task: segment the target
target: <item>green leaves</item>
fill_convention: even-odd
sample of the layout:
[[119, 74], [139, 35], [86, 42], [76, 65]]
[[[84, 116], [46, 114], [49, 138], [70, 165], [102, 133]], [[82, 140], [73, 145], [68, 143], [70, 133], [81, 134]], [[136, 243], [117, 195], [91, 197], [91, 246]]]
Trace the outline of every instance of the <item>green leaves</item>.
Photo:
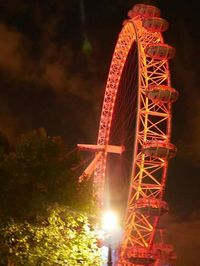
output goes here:
[[88, 266], [92, 265], [95, 266], [100, 265], [100, 257], [99, 250], [96, 244], [96, 239], [95, 232], [89, 222], [87, 215], [79, 211], [91, 211], [92, 182], [89, 181], [80, 185], [78, 182], [78, 175], [75, 175], [71, 168], [79, 163], [78, 153], [66, 158], [68, 152], [64, 143], [61, 137], [49, 137], [44, 129], [38, 129], [22, 136], [21, 140], [11, 150], [0, 149], [0, 199], [1, 203], [0, 208], [0, 265], [19, 266], [73, 266], [82, 265]]
[[87, 266], [92, 265], [96, 266], [100, 264], [100, 253], [96, 243], [95, 232], [92, 230], [87, 217], [85, 214], [75, 212], [63, 206], [61, 207], [56, 207], [48, 209], [48, 216], [44, 219], [34, 225], [26, 222], [22, 223], [18, 223], [11, 221], [8, 223], [1, 226], [0, 231], [0, 257], [5, 259], [0, 263], [7, 263], [6, 260], [10, 260], [17, 266], [25, 265], [29, 266], [42, 265], [48, 266], [63, 265], [83, 265]]
[[[0, 152], [0, 201], [1, 199], [0, 213], [4, 216], [11, 216], [22, 220], [25, 219], [31, 220], [39, 214], [45, 212], [48, 206], [56, 203], [68, 205], [74, 208], [85, 208], [86, 199], [89, 195], [85, 193], [86, 190], [80, 189], [78, 183], [78, 177], [70, 170], [74, 164], [78, 164], [79, 158], [75, 153], [66, 159], [67, 149], [61, 137], [49, 137], [44, 129], [38, 129], [23, 135], [20, 141], [11, 152], [8, 153]], [[87, 197], [83, 196], [81, 197], [84, 193]]]

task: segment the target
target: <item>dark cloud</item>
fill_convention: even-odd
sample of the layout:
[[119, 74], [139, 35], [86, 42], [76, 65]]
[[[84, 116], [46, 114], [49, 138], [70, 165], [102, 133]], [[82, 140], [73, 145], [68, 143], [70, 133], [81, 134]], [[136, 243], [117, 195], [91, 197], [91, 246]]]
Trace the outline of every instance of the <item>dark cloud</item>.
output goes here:
[[176, 265], [179, 266], [190, 266], [188, 265], [198, 266], [199, 264], [199, 255], [200, 243], [198, 235], [199, 235], [200, 229], [200, 218], [199, 213], [192, 213], [191, 215], [186, 218], [182, 218], [174, 216], [169, 216], [165, 219], [165, 223], [168, 230], [167, 235], [168, 233], [168, 237], [173, 245], [175, 250], [177, 254], [177, 261]]
[[[1, 123], [0, 130], [13, 137], [23, 131], [40, 126], [45, 126], [53, 134], [65, 135], [71, 145], [75, 145], [78, 135], [89, 135], [94, 139], [94, 130], [91, 130], [91, 126], [92, 120], [96, 121], [96, 117], [99, 112], [99, 105], [94, 103], [100, 102], [99, 95], [99, 89], [103, 83], [100, 79], [102, 74], [101, 65], [96, 64], [89, 54], [85, 54], [82, 50], [82, 35], [80, 27], [79, 5], [75, 2], [75, 6], [69, 3], [50, 1], [49, 6], [44, 3], [37, 2], [28, 4], [24, 1], [7, 1], [10, 3], [4, 3], [2, 8], [3, 11], [0, 15], [0, 48], [1, 52], [0, 61], [0, 102], [5, 108], [1, 110]], [[85, 128], [80, 122], [79, 116], [83, 116], [85, 111]], [[9, 117], [9, 126], [4, 127], [6, 121], [5, 116]], [[74, 35], [76, 40], [76, 45], [74, 45]]]
[[176, 55], [174, 59], [172, 75], [172, 79], [174, 86], [176, 86], [180, 93], [179, 101], [174, 106], [175, 113], [174, 114], [174, 126], [173, 124], [174, 131], [179, 138], [177, 140], [177, 144], [179, 148], [179, 155], [190, 160], [196, 160], [197, 165], [200, 159], [200, 155], [199, 151], [200, 145], [200, 130], [199, 125], [200, 117], [200, 113], [199, 109], [200, 105], [200, 86], [199, 77], [197, 69], [199, 69], [200, 65], [196, 51], [195, 47], [198, 46], [198, 42], [197, 33], [192, 31], [194, 30], [188, 27], [188, 22], [177, 18], [177, 23], [173, 25], [174, 31], [178, 33], [173, 35], [173, 42], [175, 43], [177, 50]]
[[21, 69], [21, 62], [22, 60], [21, 55], [19, 50], [22, 44], [22, 34], [16, 31], [16, 30], [9, 26], [4, 24], [0, 24], [0, 49], [1, 53], [0, 60], [0, 67], [15, 73], [20, 71]]
[[79, 72], [72, 74], [71, 71], [71, 67], [73, 64], [73, 60], [76, 60], [76, 55], [67, 43], [59, 47], [58, 44], [45, 40], [46, 41], [40, 40], [40, 44], [41, 46], [43, 41], [44, 48], [38, 60], [34, 60], [27, 48], [27, 43], [26, 36], [8, 26], [9, 25], [0, 24], [0, 47], [1, 53], [0, 62], [0, 66], [2, 70], [9, 72], [9, 74], [14, 76], [17, 80], [22, 81], [32, 82], [36, 83], [40, 87], [45, 85], [57, 93], [62, 92], [75, 94], [78, 96], [86, 96], [87, 92], [84, 93], [83, 87], [88, 82], [84, 80], [84, 73]]

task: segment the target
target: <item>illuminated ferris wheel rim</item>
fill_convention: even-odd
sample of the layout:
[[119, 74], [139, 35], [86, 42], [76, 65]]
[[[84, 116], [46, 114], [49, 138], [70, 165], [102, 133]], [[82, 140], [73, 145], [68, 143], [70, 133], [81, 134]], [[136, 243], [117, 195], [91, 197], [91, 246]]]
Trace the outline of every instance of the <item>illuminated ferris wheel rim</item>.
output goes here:
[[[142, 93], [153, 99], [156, 94], [156, 98], [163, 97], [166, 101], [175, 102], [178, 96], [178, 92], [170, 86], [170, 78], [167, 58], [173, 57], [174, 51], [173, 47], [170, 46], [163, 43], [162, 33], [145, 30], [146, 36], [141, 35], [141, 26], [144, 30], [144, 24], [147, 29], [147, 22], [151, 22], [149, 18], [145, 20], [139, 16], [134, 16], [133, 18], [127, 19], [124, 23], [123, 29], [120, 33], [114, 52], [110, 67], [109, 73], [106, 85], [105, 93], [101, 115], [99, 129], [97, 145], [106, 147], [109, 146], [109, 138], [115, 101], [122, 72], [130, 49], [133, 43], [137, 42], [138, 60], [139, 61], [138, 68], [138, 79], [139, 83], [138, 90], [138, 109], [136, 123], [136, 128], [138, 128], [141, 121], [138, 115], [141, 113], [140, 104], [140, 94]], [[155, 82], [148, 86], [147, 81], [149, 78], [146, 67], [145, 67], [147, 54], [145, 53], [145, 49], [150, 53], [159, 51], [162, 47], [166, 55], [165, 56], [165, 75], [167, 76], [165, 78], [166, 82], [164, 86], [160, 81], [159, 85]], [[103, 178], [105, 175], [105, 169], [107, 150], [105, 149], [95, 171], [95, 176], [96, 182], [103, 182]], [[171, 118], [168, 114], [167, 133], [164, 137], [165, 143], [157, 140], [157, 146], [160, 142], [161, 145], [168, 145], [170, 150], [170, 146], [174, 151], [173, 145], [169, 143], [171, 131], [171, 124], [170, 126]], [[141, 137], [138, 137], [138, 130], [136, 130], [135, 145], [135, 149], [137, 149], [137, 143]], [[167, 22], [157, 17], [152, 19], [157, 21], [167, 25]], [[124, 36], [129, 34], [127, 43], [124, 43]], [[136, 151], [133, 156], [136, 157]], [[153, 40], [155, 44], [151, 44]], [[160, 73], [156, 72], [159, 76]], [[163, 28], [167, 26], [164, 25]], [[141, 63], [145, 62], [143, 65]], [[146, 144], [147, 147], [148, 140]], [[156, 80], [155, 75], [154, 78]]]
[[176, 101], [178, 97], [178, 92], [171, 86], [168, 60], [172, 58], [175, 53], [175, 49], [169, 45], [165, 44], [161, 33], [167, 29], [168, 23], [163, 19], [159, 17], [160, 13], [159, 9], [153, 6], [141, 4], [136, 4], [128, 14], [129, 18], [124, 23], [116, 44], [111, 63], [106, 86], [99, 128], [97, 145], [78, 144], [79, 148], [95, 151], [95, 156], [93, 160], [80, 177], [80, 181], [89, 177], [94, 170], [93, 187], [93, 196], [96, 209], [101, 211], [105, 209], [105, 188], [104, 183], [107, 164], [108, 153], [120, 154], [124, 151], [124, 146], [118, 146], [110, 142], [110, 134], [112, 130], [113, 114], [115, 106], [117, 106], [116, 99], [120, 84], [122, 75], [126, 74], [125, 67], [131, 48], [135, 49], [134, 42], [137, 46], [137, 62], [138, 67], [137, 76], [138, 80], [137, 85], [137, 112], [135, 124], [135, 137], [133, 150], [132, 171], [130, 178], [129, 192], [126, 213], [124, 221], [124, 232], [120, 247], [120, 257], [118, 265], [122, 266], [141, 265], [148, 265], [154, 263], [160, 264], [162, 259], [165, 258], [164, 264], [175, 259], [171, 246], [161, 241], [155, 236], [163, 230], [157, 230], [161, 216], [168, 212], [169, 208], [167, 203], [163, 199], [167, 176], [168, 160], [176, 155], [176, 147], [170, 142], [171, 132], [171, 109], [172, 103]]
[[[104, 147], [97, 161], [94, 178], [94, 197], [99, 207], [103, 207], [104, 182], [107, 154], [112, 151], [108, 149], [113, 112], [120, 80], [128, 54], [134, 42], [137, 44], [138, 62], [138, 80], [136, 130], [134, 146], [132, 170], [127, 209], [125, 220], [125, 232], [121, 247], [126, 251], [121, 252], [121, 260], [126, 253], [126, 259], [134, 258], [133, 263], [145, 265], [154, 261], [153, 256], [149, 250], [151, 246], [161, 246], [160, 243], [154, 243], [156, 231], [160, 216], [168, 211], [168, 205], [163, 199], [163, 194], [166, 184], [168, 160], [176, 155], [176, 147], [170, 142], [171, 132], [171, 105], [178, 99], [178, 92], [171, 85], [168, 60], [174, 57], [175, 49], [163, 42], [162, 32], [167, 29], [168, 24], [164, 19], [160, 18], [160, 11], [155, 7], [141, 4], [137, 4], [128, 14], [129, 18], [125, 22], [118, 38], [111, 63], [106, 86], [100, 122], [97, 146]], [[124, 262], [118, 265], [132, 265], [134, 264]], [[120, 150], [118, 146], [114, 148]], [[149, 260], [151, 256], [152, 261]]]

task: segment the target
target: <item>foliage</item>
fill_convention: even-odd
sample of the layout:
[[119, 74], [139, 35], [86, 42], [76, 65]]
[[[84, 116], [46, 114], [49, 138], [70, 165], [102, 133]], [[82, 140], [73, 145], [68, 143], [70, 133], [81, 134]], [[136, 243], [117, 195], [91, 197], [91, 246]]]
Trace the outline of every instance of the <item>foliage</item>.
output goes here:
[[100, 265], [100, 258], [95, 236], [94, 231], [88, 221], [87, 215], [83, 214], [83, 210], [87, 211], [91, 210], [91, 181], [79, 185], [78, 177], [72, 170], [75, 165], [79, 164], [80, 159], [78, 153], [67, 156], [68, 151], [61, 137], [49, 137], [44, 129], [42, 128], [25, 134], [17, 144], [13, 146], [9, 144], [3, 136], [0, 140], [0, 222], [0, 265], [19, 266], [46, 266], [67, 265], [71, 266], [82, 265]]
[[34, 266], [38, 265], [43, 266], [69, 265], [72, 266], [83, 265], [87, 266], [94, 265], [100, 265], [100, 254], [97, 246], [94, 232], [89, 223], [87, 216], [81, 213], [74, 212], [67, 208], [62, 206], [62, 207], [50, 208], [46, 219], [41, 219], [34, 225], [27, 222], [21, 223], [17, 223], [12, 220], [1, 226], [0, 235], [0, 265], [7, 265], [8, 261], [12, 262], [15, 266]]
[[19, 143], [7, 153], [2, 147], [0, 150], [0, 198], [1, 202], [0, 211], [0, 216], [7, 217], [11, 216], [22, 220], [27, 219], [30, 221], [34, 220], [37, 215], [43, 213], [48, 207], [55, 203], [63, 204], [78, 209], [89, 209], [89, 205], [91, 193], [87, 192], [87, 187], [80, 187], [77, 176], [71, 170], [72, 167], [78, 163], [80, 159], [77, 154], [73, 154], [67, 159], [67, 149], [61, 137], [49, 137], [44, 129], [38, 129], [23, 135]]

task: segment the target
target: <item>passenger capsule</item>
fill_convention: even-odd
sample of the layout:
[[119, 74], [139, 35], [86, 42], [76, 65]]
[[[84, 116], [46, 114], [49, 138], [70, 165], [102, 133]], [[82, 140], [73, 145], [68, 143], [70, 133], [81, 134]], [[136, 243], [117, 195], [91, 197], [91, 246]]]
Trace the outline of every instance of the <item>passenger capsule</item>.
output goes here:
[[144, 18], [155, 17], [159, 17], [160, 15], [160, 9], [154, 6], [150, 5], [141, 4], [138, 4], [134, 5], [132, 9], [128, 12], [128, 17], [132, 18], [136, 16], [140, 16]]
[[169, 210], [168, 203], [160, 199], [151, 197], [153, 198], [142, 198], [138, 199], [135, 203], [135, 207], [136, 211], [148, 216], [159, 216], [164, 214], [168, 212]]
[[172, 144], [168, 142], [162, 141], [157, 141], [151, 140], [153, 141], [147, 141], [143, 146], [142, 151], [145, 155], [150, 156], [155, 158], [159, 158], [168, 159], [172, 158], [176, 155], [177, 151], [177, 148]]
[[163, 85], [151, 85], [153, 86], [149, 86], [146, 91], [146, 96], [153, 101], [157, 101], [166, 103], [171, 102], [171, 103], [176, 101], [178, 99], [179, 95], [178, 91], [177, 91], [173, 88]]
[[153, 253], [153, 250], [148, 249], [144, 247], [138, 246], [134, 246], [130, 247], [129, 249], [129, 247], [124, 250], [124, 256], [125, 260], [129, 262], [137, 265], [150, 265], [155, 262], [156, 258], [156, 255], [154, 251]]
[[147, 56], [148, 56], [155, 59], [160, 60], [168, 60], [174, 57], [175, 53], [175, 48], [169, 45], [165, 44], [151, 44], [147, 46], [145, 50]]
[[154, 18], [145, 18], [143, 21], [143, 27], [149, 31], [154, 32], [163, 32], [167, 30], [169, 25], [169, 23], [164, 19], [156, 17], [152, 17]]

